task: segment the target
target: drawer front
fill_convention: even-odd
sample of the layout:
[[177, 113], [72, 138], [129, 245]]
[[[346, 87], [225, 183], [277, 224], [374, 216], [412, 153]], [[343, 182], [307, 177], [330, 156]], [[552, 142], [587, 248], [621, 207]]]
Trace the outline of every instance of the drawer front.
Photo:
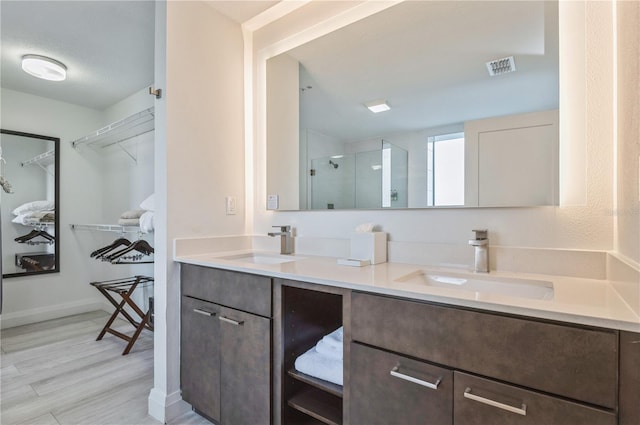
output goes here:
[[186, 264], [182, 264], [181, 269], [181, 275], [182, 295], [188, 296], [220, 304], [229, 307], [271, 318], [271, 278], [267, 277]]
[[611, 408], [616, 407], [617, 387], [618, 340], [616, 331], [593, 330], [471, 311], [360, 293], [352, 293], [352, 330], [353, 340], [467, 371], [547, 392]]
[[452, 371], [356, 343], [351, 343], [349, 416], [351, 425], [394, 425], [428, 424], [433, 425], [451, 425], [453, 377]]
[[615, 425], [617, 420], [614, 413], [599, 409], [503, 384], [462, 373], [454, 372], [454, 424], [459, 425], [585, 425]]

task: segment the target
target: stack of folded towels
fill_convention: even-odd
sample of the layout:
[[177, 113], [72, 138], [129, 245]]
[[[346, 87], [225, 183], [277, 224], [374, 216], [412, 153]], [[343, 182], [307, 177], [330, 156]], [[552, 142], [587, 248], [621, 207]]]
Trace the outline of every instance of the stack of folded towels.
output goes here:
[[55, 205], [53, 201], [41, 200], [43, 201], [34, 201], [23, 204], [13, 210], [12, 213], [16, 217], [12, 219], [13, 223], [25, 225], [42, 224], [51, 224], [55, 222]]
[[334, 383], [338, 385], [343, 385], [343, 326], [333, 332], [325, 336], [313, 347], [305, 353], [298, 357], [295, 362], [295, 369], [300, 372], [324, 380]]
[[152, 194], [143, 201], [140, 205], [140, 209], [126, 211], [122, 213], [117, 223], [122, 226], [139, 226], [142, 233], [148, 233], [154, 231], [155, 224], [154, 223], [154, 213], [155, 209], [154, 202], [154, 195]]
[[122, 213], [117, 223], [122, 226], [140, 226], [140, 217], [144, 214], [145, 210], [129, 210]]

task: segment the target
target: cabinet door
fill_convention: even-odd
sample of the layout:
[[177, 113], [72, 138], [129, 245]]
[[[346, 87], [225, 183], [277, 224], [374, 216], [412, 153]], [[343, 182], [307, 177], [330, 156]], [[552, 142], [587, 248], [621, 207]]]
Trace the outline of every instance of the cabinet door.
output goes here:
[[620, 425], [636, 425], [640, 424], [640, 333], [620, 332], [620, 371], [619, 378], [620, 382], [619, 403], [619, 415]]
[[181, 386], [183, 399], [188, 402], [198, 411], [216, 421], [220, 420], [220, 330], [219, 317], [220, 307], [214, 304], [187, 297], [182, 297], [181, 314]]
[[436, 425], [452, 425], [452, 404], [453, 376], [452, 371], [352, 342], [351, 346], [350, 379], [350, 403], [349, 407], [350, 423], [354, 425], [372, 425], [376, 424], [393, 425], [411, 425], [415, 424]]
[[454, 378], [454, 424], [459, 425], [575, 425], [615, 425], [617, 422], [615, 413], [562, 399], [553, 397], [455, 371]]
[[271, 384], [270, 375], [271, 353], [271, 324], [269, 319], [232, 309], [221, 307], [219, 319], [222, 338], [221, 353], [221, 381], [222, 391], [221, 398], [222, 410], [221, 414], [222, 418], [221, 423], [225, 425], [249, 425], [254, 424], [267, 425], [271, 423]]

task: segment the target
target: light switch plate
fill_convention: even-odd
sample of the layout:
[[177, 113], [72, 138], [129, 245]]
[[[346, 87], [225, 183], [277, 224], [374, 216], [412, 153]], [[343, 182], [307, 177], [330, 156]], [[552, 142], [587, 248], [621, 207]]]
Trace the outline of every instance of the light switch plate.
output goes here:
[[277, 195], [268, 195], [267, 200], [267, 209], [270, 210], [278, 210], [279, 206], [279, 196]]
[[236, 204], [236, 198], [232, 196], [226, 196], [225, 198], [226, 212], [227, 215], [234, 215], [237, 213]]

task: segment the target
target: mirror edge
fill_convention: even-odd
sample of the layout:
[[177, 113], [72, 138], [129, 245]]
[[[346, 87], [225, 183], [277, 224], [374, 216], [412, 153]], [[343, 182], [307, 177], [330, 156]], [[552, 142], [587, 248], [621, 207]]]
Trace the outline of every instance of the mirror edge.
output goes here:
[[54, 142], [54, 153], [55, 151], [54, 164], [55, 169], [54, 184], [55, 221], [54, 228], [56, 237], [54, 245], [55, 255], [55, 266], [53, 270], [45, 270], [27, 273], [12, 273], [2, 274], [2, 279], [17, 277], [22, 277], [56, 273], [60, 273], [60, 217], [59, 213], [60, 191], [60, 137], [47, 136], [19, 131], [0, 129], [0, 134], [6, 134], [25, 137], [29, 137], [44, 140], [48, 140]]

